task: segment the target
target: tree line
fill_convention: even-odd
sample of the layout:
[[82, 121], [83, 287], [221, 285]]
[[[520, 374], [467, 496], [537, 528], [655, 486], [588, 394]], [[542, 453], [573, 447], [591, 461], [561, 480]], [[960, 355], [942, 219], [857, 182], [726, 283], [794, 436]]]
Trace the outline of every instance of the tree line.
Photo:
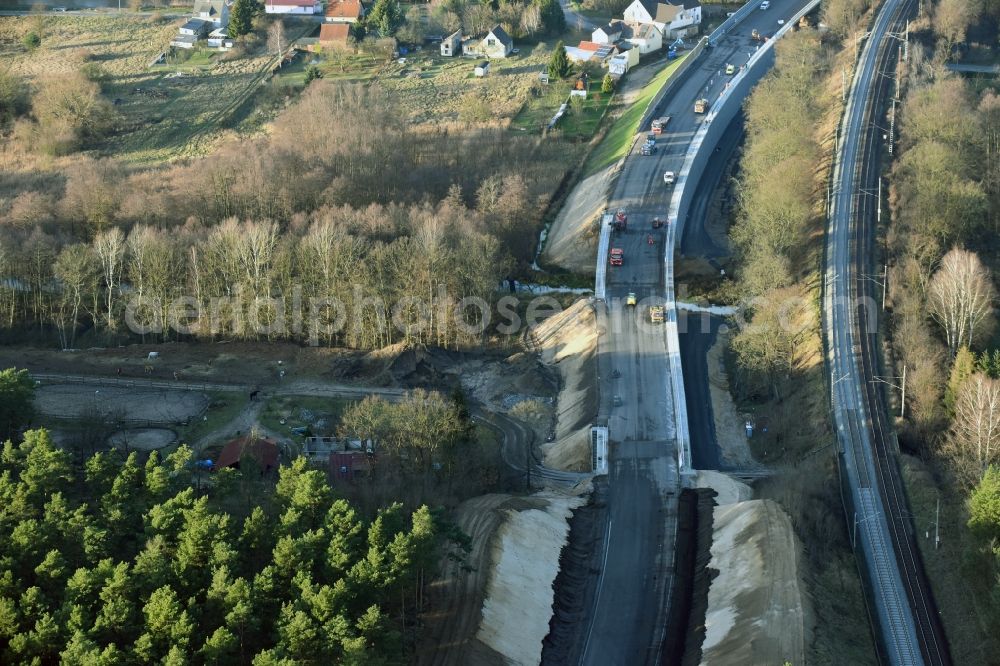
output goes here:
[[439, 551], [451, 532], [426, 505], [407, 515], [400, 504], [392, 504], [365, 521], [347, 500], [336, 498], [322, 471], [308, 469], [303, 458], [281, 467], [273, 493], [255, 493], [252, 504], [234, 512], [233, 470], [201, 492], [192, 487], [192, 452], [184, 446], [166, 457], [97, 453], [78, 466], [41, 430], [27, 432], [20, 443], [6, 442], [0, 457], [0, 654], [5, 663], [167, 663], [244, 664], [339, 663], [362, 664], [402, 663], [414, 636], [414, 620]]
[[780, 386], [789, 377], [801, 355], [800, 349], [818, 336], [818, 315], [800, 283], [817, 269], [810, 245], [822, 220], [815, 205], [821, 192], [817, 169], [823, 155], [817, 128], [830, 105], [824, 84], [833, 50], [823, 45], [819, 32], [807, 29], [788, 34], [777, 43], [776, 65], [754, 90], [746, 104], [747, 137], [737, 184], [738, 212], [730, 233], [738, 264], [733, 296], [752, 305], [752, 323], [733, 336], [732, 345], [740, 372], [737, 384], [742, 395], [780, 395]]
[[929, 462], [944, 497], [957, 505], [958, 523], [966, 522], [968, 532], [948, 537], [961, 542], [962, 574], [970, 581], [991, 581], [966, 599], [969, 607], [983, 609], [992, 623], [998, 615], [1000, 561], [997, 557], [997, 470], [1000, 465], [1000, 351], [996, 336], [996, 278], [1000, 257], [995, 241], [1000, 211], [1000, 100], [995, 85], [975, 86], [943, 66], [967, 45], [969, 31], [995, 29], [996, 3], [965, 3], [943, 0], [925, 9], [912, 26], [908, 62], [897, 71], [905, 85], [905, 95], [897, 117], [900, 147], [888, 180], [892, 219], [886, 235], [889, 308], [888, 327], [896, 376], [906, 370], [906, 418], [900, 428], [900, 442]]
[[[451, 317], [430, 317], [409, 307], [395, 323], [386, 315], [364, 316], [352, 306], [357, 293], [392, 305], [419, 299], [431, 312], [449, 311], [466, 296], [490, 300], [500, 279], [530, 263], [540, 216], [564, 171], [558, 146], [488, 128], [467, 131], [410, 127], [400, 122], [392, 101], [378, 88], [317, 82], [277, 121], [269, 138], [228, 148], [210, 159], [154, 170], [131, 170], [111, 160], [79, 159], [68, 173], [58, 201], [49, 191], [25, 190], [12, 199], [0, 231], [0, 310], [4, 328], [53, 329], [64, 346], [73, 346], [79, 330], [121, 331], [125, 300], [145, 302], [141, 318], [147, 323], [166, 322], [168, 304], [178, 297], [189, 297], [206, 310], [213, 299], [229, 299], [238, 316], [259, 299], [333, 299], [346, 303], [346, 311], [327, 313], [294, 330], [264, 326], [225, 333], [245, 338], [315, 340], [370, 349], [400, 340], [449, 345], [464, 338]], [[328, 318], [336, 316], [353, 324], [333, 332]], [[154, 336], [176, 338], [178, 334], [146, 326]], [[203, 328], [191, 335], [214, 335]], [[276, 315], [264, 313], [265, 325]]]

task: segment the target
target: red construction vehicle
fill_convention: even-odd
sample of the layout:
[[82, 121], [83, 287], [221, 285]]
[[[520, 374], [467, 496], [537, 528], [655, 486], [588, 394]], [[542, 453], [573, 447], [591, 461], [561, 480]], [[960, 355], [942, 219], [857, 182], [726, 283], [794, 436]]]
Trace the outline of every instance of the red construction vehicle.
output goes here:
[[620, 248], [612, 248], [609, 255], [610, 259], [610, 265], [615, 266], [623, 266], [623, 250]]
[[616, 213], [612, 223], [613, 230], [618, 231], [627, 231], [627, 222], [628, 218], [626, 210], [624, 208], [620, 208]]

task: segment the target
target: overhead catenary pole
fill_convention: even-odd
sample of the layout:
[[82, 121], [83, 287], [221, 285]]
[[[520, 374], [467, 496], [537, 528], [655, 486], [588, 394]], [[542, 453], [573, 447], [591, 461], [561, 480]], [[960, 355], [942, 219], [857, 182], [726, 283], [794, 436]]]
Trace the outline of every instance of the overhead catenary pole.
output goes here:
[[901, 394], [901, 406], [900, 417], [905, 419], [905, 409], [906, 379], [906, 364], [904, 364], [903, 369], [902, 377]]

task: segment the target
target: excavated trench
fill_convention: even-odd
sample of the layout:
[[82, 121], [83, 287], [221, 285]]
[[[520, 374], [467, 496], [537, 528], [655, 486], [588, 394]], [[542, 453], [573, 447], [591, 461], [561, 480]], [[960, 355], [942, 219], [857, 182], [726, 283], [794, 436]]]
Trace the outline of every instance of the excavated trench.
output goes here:
[[[594, 600], [600, 575], [608, 515], [606, 500], [608, 490], [606, 476], [594, 481], [594, 489], [589, 502], [575, 511], [570, 521], [569, 539], [560, 556], [560, 570], [553, 584], [554, 590], [553, 613], [548, 634], [543, 642], [542, 664], [561, 665], [580, 662], [590, 629]], [[704, 636], [709, 583], [718, 573], [709, 568], [715, 491], [702, 489], [688, 490], [680, 492], [674, 581], [664, 643], [661, 647], [659, 662], [663, 664], [698, 664], [701, 658], [701, 646]]]

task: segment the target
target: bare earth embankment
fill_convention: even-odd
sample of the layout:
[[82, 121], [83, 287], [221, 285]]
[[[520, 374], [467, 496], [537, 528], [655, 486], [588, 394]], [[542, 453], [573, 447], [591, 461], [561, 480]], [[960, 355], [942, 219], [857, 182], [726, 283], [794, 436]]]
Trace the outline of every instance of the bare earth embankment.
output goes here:
[[560, 553], [568, 535], [570, 513], [586, 499], [544, 492], [527, 497], [492, 494], [467, 500], [457, 509], [455, 521], [472, 540], [472, 549], [463, 564], [447, 560], [442, 577], [430, 586], [429, 599], [434, 610], [423, 617], [425, 625], [424, 636], [415, 661], [419, 666], [490, 666], [539, 663], [542, 639], [548, 631], [553, 595], [552, 584], [558, 571]]
[[801, 545], [794, 533], [790, 517], [772, 500], [751, 500], [751, 490], [745, 485], [716, 472], [699, 472], [699, 486], [714, 488], [719, 494], [713, 514], [713, 532], [710, 567], [720, 572], [710, 583], [705, 624], [706, 634], [702, 649], [702, 664], [804, 664], [811, 623], [811, 613], [799, 573]]
[[591, 467], [590, 430], [597, 408], [598, 397], [596, 383], [597, 328], [593, 307], [587, 299], [581, 299], [565, 310], [539, 324], [531, 334], [543, 362], [558, 371], [560, 378], [560, 390], [557, 398], [555, 440], [542, 446], [544, 465], [558, 469], [589, 472]]

